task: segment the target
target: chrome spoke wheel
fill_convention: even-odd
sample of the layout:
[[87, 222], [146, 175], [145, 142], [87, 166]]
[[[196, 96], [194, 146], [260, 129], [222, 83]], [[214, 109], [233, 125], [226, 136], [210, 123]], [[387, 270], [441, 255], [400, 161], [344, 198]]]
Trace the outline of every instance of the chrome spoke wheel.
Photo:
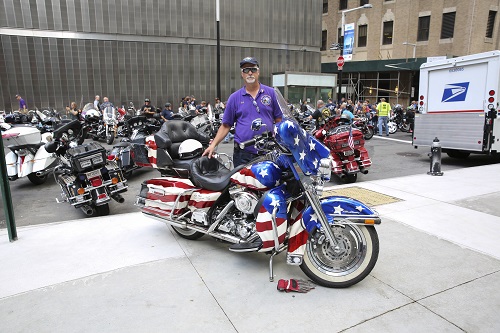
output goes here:
[[321, 285], [340, 288], [350, 286], [364, 279], [370, 272], [373, 268], [378, 258], [379, 246], [378, 237], [374, 227], [367, 227], [360, 225], [336, 225], [331, 227], [338, 244], [333, 247], [320, 230], [311, 235], [307, 244], [303, 263], [301, 266], [302, 270], [312, 279]]

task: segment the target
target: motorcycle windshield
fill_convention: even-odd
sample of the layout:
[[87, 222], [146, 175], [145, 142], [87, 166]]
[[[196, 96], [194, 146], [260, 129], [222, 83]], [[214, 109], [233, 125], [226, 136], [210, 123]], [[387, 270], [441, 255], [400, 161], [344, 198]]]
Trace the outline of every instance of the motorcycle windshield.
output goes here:
[[329, 149], [314, 137], [301, 128], [299, 124], [293, 115], [285, 100], [278, 89], [274, 88], [278, 104], [280, 107], [283, 114], [283, 121], [275, 125], [274, 133], [277, 141], [283, 146], [290, 150], [295, 160], [305, 175], [317, 174], [320, 166], [320, 159], [327, 158], [331, 155]]
[[116, 109], [110, 104], [104, 104], [100, 107], [102, 108], [103, 112], [102, 112], [105, 119], [115, 119], [116, 117]]
[[82, 114], [88, 113], [86, 112], [90, 110], [95, 110], [93, 103], [88, 103], [83, 107], [82, 112]]

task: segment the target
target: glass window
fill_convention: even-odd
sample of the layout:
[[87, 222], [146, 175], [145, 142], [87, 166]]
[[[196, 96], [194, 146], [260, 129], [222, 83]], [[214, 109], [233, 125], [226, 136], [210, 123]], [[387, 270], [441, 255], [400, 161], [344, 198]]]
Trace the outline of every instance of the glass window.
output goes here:
[[347, 0], [340, 0], [339, 3], [339, 10], [343, 10], [347, 9]]
[[362, 6], [366, 4], [369, 4], [369, 0], [360, 0], [360, 2], [359, 6]]
[[366, 47], [367, 43], [367, 25], [362, 25], [358, 26], [358, 47]]
[[322, 33], [322, 40], [321, 49], [319, 50], [323, 51], [327, 49], [326, 47], [327, 45], [327, 30], [323, 30]]
[[443, 18], [442, 23], [441, 34], [440, 38], [443, 39], [449, 38], [453, 38], [454, 32], [454, 28], [456, 12], [451, 12], [447, 13], [443, 13]]
[[392, 44], [393, 30], [393, 21], [387, 21], [383, 23], [383, 38], [382, 43], [383, 45], [387, 45]]
[[328, 13], [328, 0], [323, 0], [323, 13]]
[[421, 16], [420, 18], [419, 16], [418, 26], [417, 41], [427, 41], [430, 39], [429, 38], [430, 16]]
[[493, 36], [493, 30], [495, 23], [496, 13], [497, 13], [496, 11], [492, 11], [490, 10], [489, 12], [487, 24], [486, 33], [486, 37], [488, 38], [492, 38]]

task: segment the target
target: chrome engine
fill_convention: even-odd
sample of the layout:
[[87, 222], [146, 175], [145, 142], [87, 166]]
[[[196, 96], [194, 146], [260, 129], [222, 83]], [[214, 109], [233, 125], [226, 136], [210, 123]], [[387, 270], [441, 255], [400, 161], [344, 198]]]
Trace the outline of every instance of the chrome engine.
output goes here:
[[229, 191], [230, 196], [234, 203], [235, 208], [234, 208], [227, 213], [219, 224], [219, 230], [232, 234], [245, 240], [255, 233], [255, 223], [254, 210], [258, 203], [261, 194], [241, 187], [235, 187]]

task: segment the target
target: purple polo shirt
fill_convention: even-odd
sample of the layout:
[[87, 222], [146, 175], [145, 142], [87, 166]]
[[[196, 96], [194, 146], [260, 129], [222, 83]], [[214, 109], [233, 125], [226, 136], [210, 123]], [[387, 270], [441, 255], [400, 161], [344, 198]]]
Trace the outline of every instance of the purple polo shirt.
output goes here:
[[[222, 123], [232, 127], [235, 123], [235, 135], [234, 139], [235, 143], [240, 143], [251, 139], [258, 134], [269, 131], [273, 131], [274, 121], [277, 118], [282, 118], [283, 114], [277, 102], [274, 90], [273, 88], [260, 84], [260, 88], [255, 100], [251, 95], [247, 93], [245, 87], [231, 94], [227, 102], [222, 121]], [[262, 119], [262, 123], [267, 125], [262, 127], [259, 131], [251, 131], [251, 123], [258, 118]], [[252, 146], [245, 149], [253, 153], [257, 153], [255, 148]], [[254, 106], [254, 100], [257, 103]]]
[[26, 101], [25, 103], [24, 99], [20, 98], [19, 101], [20, 109], [23, 109], [25, 106], [27, 109]]

